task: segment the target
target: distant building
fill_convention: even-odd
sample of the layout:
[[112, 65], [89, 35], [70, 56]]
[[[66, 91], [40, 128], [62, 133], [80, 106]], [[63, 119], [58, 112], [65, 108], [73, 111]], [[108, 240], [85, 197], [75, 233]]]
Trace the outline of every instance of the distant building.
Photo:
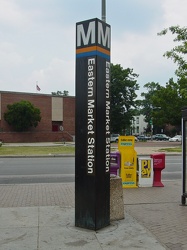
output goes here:
[[[44, 94], [40, 94], [16, 92], [12, 92], [0, 91], [0, 140], [7, 142], [40, 142], [73, 141], [75, 138], [75, 97], [68, 96], [66, 97], [60, 96], [56, 96]], [[32, 127], [29, 131], [25, 132], [15, 132], [8, 124], [4, 119], [4, 114], [7, 110], [7, 105], [10, 104], [21, 101], [21, 100], [25, 100], [30, 102], [36, 107], [40, 109], [41, 113], [41, 120], [36, 128]]]
[[148, 123], [146, 121], [145, 123], [145, 119], [144, 121], [145, 117], [144, 115], [140, 115], [138, 116], [133, 116], [133, 120], [131, 122], [131, 129], [132, 135], [140, 135], [144, 133], [146, 128], [147, 128]]

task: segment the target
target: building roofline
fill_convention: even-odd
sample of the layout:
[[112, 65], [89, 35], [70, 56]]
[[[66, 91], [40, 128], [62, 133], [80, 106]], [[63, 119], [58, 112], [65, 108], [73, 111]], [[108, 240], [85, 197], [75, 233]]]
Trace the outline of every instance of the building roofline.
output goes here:
[[40, 96], [38, 95], [45, 96], [55, 97], [59, 97], [68, 98], [66, 97], [71, 98], [75, 98], [75, 96], [66, 96], [56, 95], [48, 94], [38, 93], [24, 92], [9, 91], [1, 91], [0, 89], [0, 94], [17, 94], [21, 95], [25, 94], [29, 95], [33, 95]]

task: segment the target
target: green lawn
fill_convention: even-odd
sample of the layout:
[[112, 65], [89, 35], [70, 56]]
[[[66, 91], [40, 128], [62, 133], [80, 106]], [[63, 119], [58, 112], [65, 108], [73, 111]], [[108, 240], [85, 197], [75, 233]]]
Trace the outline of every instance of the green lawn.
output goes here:
[[159, 150], [160, 152], [164, 152], [162, 151], [167, 152], [174, 152], [172, 153], [178, 152], [182, 152], [182, 148], [180, 145], [179, 147], [171, 148], [164, 148]]
[[[0, 156], [9, 156], [13, 155], [20, 156], [24, 156], [43, 155], [54, 155], [71, 154], [75, 154], [75, 147], [73, 146], [60, 145], [52, 146], [5, 146], [3, 144], [1, 148], [0, 146]], [[182, 152], [182, 149], [180, 145], [179, 147], [171, 148], [163, 148], [158, 151], [161, 152], [174, 152], [172, 153], [178, 152]], [[116, 151], [116, 148], [111, 148], [111, 151]]]
[[0, 156], [11, 155], [18, 155], [22, 156], [27, 155], [27, 156], [38, 155], [51, 155], [70, 154], [74, 154], [75, 152], [75, 148], [70, 146], [3, 146], [1, 147], [0, 148]]

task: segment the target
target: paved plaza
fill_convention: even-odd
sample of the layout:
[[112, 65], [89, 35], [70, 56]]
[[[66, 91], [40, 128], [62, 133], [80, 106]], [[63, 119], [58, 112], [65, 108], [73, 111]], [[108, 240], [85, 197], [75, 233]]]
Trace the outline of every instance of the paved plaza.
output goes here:
[[[76, 249], [87, 250], [116, 250], [121, 249], [134, 250], [138, 249], [145, 250], [187, 250], [187, 239], [186, 235], [187, 231], [187, 206], [181, 206], [182, 180], [173, 181], [163, 181], [164, 187], [148, 187], [123, 189], [123, 193], [125, 214], [125, 219], [117, 221], [112, 221], [110, 226], [96, 232], [89, 230], [77, 228], [74, 225], [75, 191], [75, 186], [74, 182], [66, 183], [17, 184], [12, 184], [0, 185], [0, 250], [61, 250], [68, 249], [72, 250]], [[157, 152], [157, 148], [143, 147], [137, 149], [138, 155], [145, 155]]]
[[[120, 230], [120, 236], [123, 229], [122, 239], [129, 241], [121, 245], [127, 244], [125, 249], [135, 249], [139, 243], [139, 249], [155, 249], [165, 249], [178, 250], [187, 249], [187, 239], [186, 235], [187, 229], [187, 207], [180, 204], [181, 194], [181, 181], [164, 181], [164, 187], [149, 187], [143, 188], [123, 189], [125, 214], [125, 219], [117, 222], [112, 222], [111, 228], [107, 229], [102, 233], [113, 233], [117, 230], [116, 227]], [[18, 248], [11, 248], [12, 243], [19, 242], [26, 242], [30, 239], [25, 240], [26, 235], [22, 234], [23, 239], [20, 241], [18, 235], [17, 228], [21, 230], [24, 227], [28, 229], [35, 227], [37, 223], [29, 226], [29, 223], [33, 223], [32, 213], [38, 218], [43, 216], [42, 214], [49, 213], [49, 223], [56, 223], [60, 229], [70, 227], [74, 233], [79, 230], [74, 228], [74, 200], [75, 196], [74, 187], [74, 183], [54, 183], [49, 184], [27, 184], [5, 185], [0, 185], [0, 216], [1, 220], [0, 229], [1, 233], [0, 242], [0, 250], [13, 249], [64, 249], [59, 247], [51, 246], [54, 239], [54, 232], [52, 232], [50, 247], [46, 248], [23, 246], [18, 244]], [[106, 237], [105, 247], [101, 248], [101, 241], [95, 249], [108, 249], [107, 234]], [[7, 229], [7, 235], [2, 236], [2, 232]], [[17, 236], [9, 236], [14, 230]], [[110, 249], [119, 249], [119, 244]], [[145, 240], [142, 248], [141, 243], [143, 239]], [[74, 249], [73, 246], [65, 249]], [[153, 248], [149, 248], [151, 242]], [[60, 240], [60, 236], [57, 236], [58, 240]], [[91, 248], [82, 248], [86, 250]], [[48, 230], [48, 238], [50, 234]], [[136, 242], [137, 238], [140, 241]], [[42, 231], [43, 238], [44, 232]], [[141, 240], [139, 238], [141, 234]], [[124, 237], [126, 234], [126, 239]], [[133, 241], [135, 245], [133, 246]], [[159, 247], [157, 242], [159, 242]], [[21, 246], [24, 248], [19, 248]]]

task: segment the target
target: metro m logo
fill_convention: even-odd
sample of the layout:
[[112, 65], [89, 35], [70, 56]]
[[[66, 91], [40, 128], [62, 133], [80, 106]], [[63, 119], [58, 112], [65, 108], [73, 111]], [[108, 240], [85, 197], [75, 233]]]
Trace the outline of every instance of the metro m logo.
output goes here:
[[[90, 21], [88, 28], [87, 33], [85, 36], [85, 32], [83, 24], [77, 25], [77, 47], [81, 46], [83, 41], [83, 45], [88, 45], [89, 43], [89, 39], [91, 42], [91, 44], [95, 44], [95, 21], [91, 22]], [[91, 36], [91, 41], [90, 39]]]
[[77, 24], [77, 48], [80, 47], [84, 47], [89, 45], [93, 46], [94, 45], [100, 45], [104, 47], [109, 50], [110, 48], [110, 43], [111, 37], [110, 26], [104, 23], [99, 21], [99, 19], [95, 19], [91, 20], [85, 21], [84, 22]]
[[106, 30], [104, 35], [103, 26], [101, 22], [98, 22], [98, 43], [109, 49], [110, 49], [110, 27], [106, 26]]

